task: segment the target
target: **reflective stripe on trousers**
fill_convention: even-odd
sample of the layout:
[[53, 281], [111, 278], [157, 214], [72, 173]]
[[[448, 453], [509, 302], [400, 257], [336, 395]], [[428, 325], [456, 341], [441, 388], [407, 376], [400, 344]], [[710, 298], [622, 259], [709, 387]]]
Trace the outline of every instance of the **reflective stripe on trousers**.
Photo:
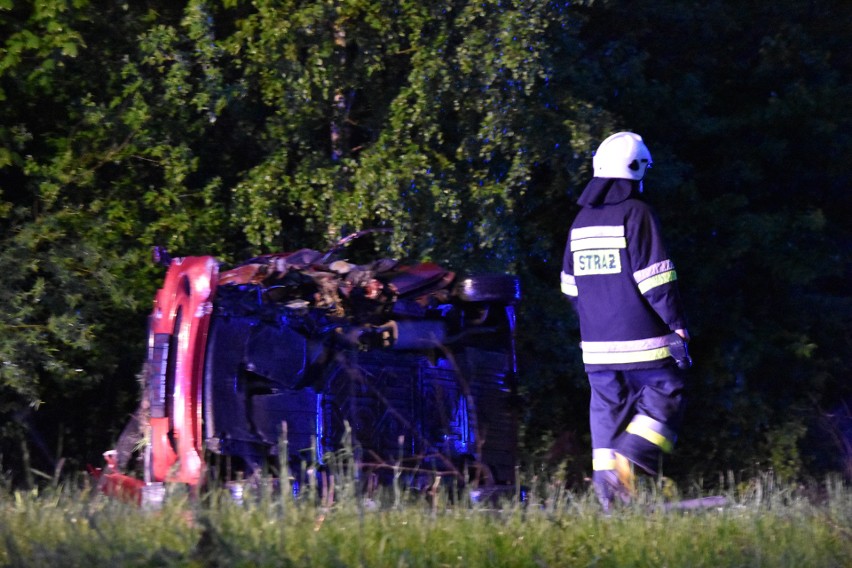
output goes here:
[[615, 469], [616, 463], [616, 453], [614, 449], [608, 448], [595, 448], [593, 451], [593, 470], [598, 471], [612, 470]]
[[659, 447], [664, 452], [669, 453], [672, 451], [676, 438], [676, 434], [664, 424], [647, 416], [641, 415], [636, 415], [626, 429], [626, 432], [640, 437]]

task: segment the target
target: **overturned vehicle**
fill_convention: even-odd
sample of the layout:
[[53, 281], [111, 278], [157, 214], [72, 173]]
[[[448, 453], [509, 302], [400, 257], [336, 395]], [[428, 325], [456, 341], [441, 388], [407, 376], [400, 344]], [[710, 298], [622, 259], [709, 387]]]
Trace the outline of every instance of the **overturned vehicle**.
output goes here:
[[300, 464], [315, 462], [340, 449], [345, 437], [352, 446], [358, 469], [380, 478], [400, 469], [469, 478], [485, 484], [509, 484], [513, 480], [516, 457], [516, 412], [515, 305], [521, 299], [518, 278], [504, 274], [458, 275], [433, 263], [404, 265], [386, 258], [359, 265], [340, 258], [353, 234], [327, 254], [308, 249], [262, 256], [226, 269], [211, 256], [164, 259], [168, 269], [150, 315], [148, 349], [140, 411], [109, 457], [105, 479], [124, 480], [132, 448], [142, 438], [140, 485], [169, 482], [199, 485], [212, 475], [250, 475], [274, 464], [289, 463], [291, 477], [298, 478]]

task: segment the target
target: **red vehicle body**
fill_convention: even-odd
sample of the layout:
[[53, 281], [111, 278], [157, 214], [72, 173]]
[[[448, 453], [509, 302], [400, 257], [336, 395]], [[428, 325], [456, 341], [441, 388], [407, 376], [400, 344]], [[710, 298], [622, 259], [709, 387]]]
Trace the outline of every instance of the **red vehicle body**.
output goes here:
[[[400, 458], [459, 476], [463, 465], [475, 465], [488, 483], [511, 483], [515, 464], [515, 306], [521, 297], [517, 277], [491, 273], [463, 278], [432, 263], [401, 265], [387, 258], [359, 266], [310, 249], [259, 257], [225, 270], [210, 255], [170, 259], [163, 286], [157, 291], [149, 323], [148, 352], [140, 411], [123, 436], [102, 478], [107, 489], [173, 482], [199, 486], [211, 472], [211, 456], [225, 456], [245, 475], [259, 471], [272, 459], [279, 463], [280, 438], [286, 432], [292, 453], [283, 460], [297, 468], [309, 448], [321, 462], [325, 453], [339, 449], [345, 424], [350, 424], [359, 467], [378, 472]], [[132, 450], [142, 440], [141, 479], [128, 474]]]
[[[146, 467], [146, 477], [153, 481], [173, 481], [196, 485], [201, 480], [204, 453], [202, 429], [203, 387], [202, 377], [208, 330], [212, 311], [212, 299], [218, 283], [218, 264], [214, 258], [205, 256], [175, 259], [169, 269], [163, 287], [157, 292], [149, 325], [148, 366], [149, 378], [164, 378], [172, 372], [171, 381], [161, 380], [148, 385], [161, 391], [153, 394], [156, 400], [165, 400], [167, 394], [164, 389], [171, 385], [172, 411], [168, 416], [163, 405], [150, 405], [150, 453]], [[176, 351], [170, 361], [170, 350]]]

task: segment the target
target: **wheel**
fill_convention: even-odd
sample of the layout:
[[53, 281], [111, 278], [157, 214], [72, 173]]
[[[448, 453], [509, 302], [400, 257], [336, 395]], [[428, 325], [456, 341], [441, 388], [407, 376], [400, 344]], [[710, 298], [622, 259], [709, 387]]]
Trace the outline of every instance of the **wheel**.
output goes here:
[[504, 274], [482, 274], [463, 278], [455, 285], [454, 294], [464, 302], [493, 302], [509, 304], [514, 304], [520, 300], [520, 282], [516, 276]]

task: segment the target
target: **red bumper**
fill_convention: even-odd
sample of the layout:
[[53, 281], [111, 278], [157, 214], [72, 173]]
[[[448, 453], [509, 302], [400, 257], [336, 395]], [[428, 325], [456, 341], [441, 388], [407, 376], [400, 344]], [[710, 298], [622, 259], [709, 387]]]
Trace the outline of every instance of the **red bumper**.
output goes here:
[[[206, 344], [213, 299], [218, 277], [218, 262], [211, 256], [176, 258], [169, 267], [163, 286], [156, 295], [149, 329], [149, 367], [149, 385], [146, 393], [152, 399], [150, 425], [150, 451], [146, 466], [146, 480], [157, 482], [168, 481], [198, 485], [204, 468], [202, 441], [202, 382]], [[156, 339], [166, 339], [167, 353], [154, 356]]]

